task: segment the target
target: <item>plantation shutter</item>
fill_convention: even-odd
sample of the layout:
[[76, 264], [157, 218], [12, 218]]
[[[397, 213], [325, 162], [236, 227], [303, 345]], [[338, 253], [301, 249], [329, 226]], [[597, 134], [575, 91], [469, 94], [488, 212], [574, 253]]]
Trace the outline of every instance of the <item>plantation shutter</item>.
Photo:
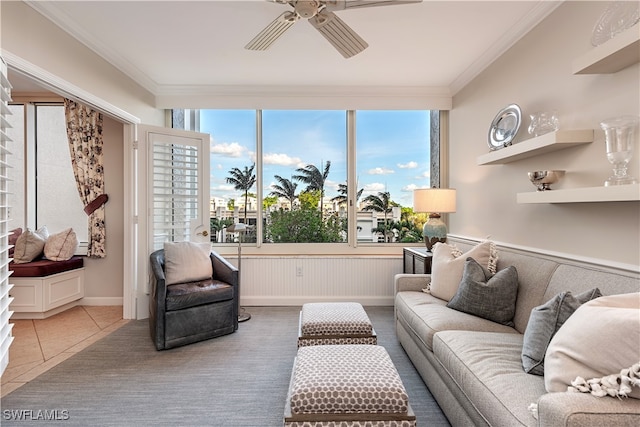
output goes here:
[[164, 242], [185, 241], [209, 242], [209, 135], [191, 132], [163, 129], [162, 133], [149, 132], [148, 139], [150, 153], [151, 199], [150, 204], [151, 250], [161, 249]]
[[9, 348], [13, 340], [12, 331], [13, 324], [8, 323], [12, 313], [9, 308], [12, 299], [9, 293], [13, 285], [9, 284], [9, 277], [10, 273], [8, 267], [10, 261], [8, 239], [9, 232], [8, 225], [8, 201], [7, 156], [11, 154], [7, 148], [11, 140], [6, 133], [6, 129], [11, 127], [5, 117], [11, 114], [7, 104], [11, 99], [11, 86], [7, 78], [7, 66], [4, 60], [0, 57], [0, 156], [0, 376], [5, 370], [9, 361]]

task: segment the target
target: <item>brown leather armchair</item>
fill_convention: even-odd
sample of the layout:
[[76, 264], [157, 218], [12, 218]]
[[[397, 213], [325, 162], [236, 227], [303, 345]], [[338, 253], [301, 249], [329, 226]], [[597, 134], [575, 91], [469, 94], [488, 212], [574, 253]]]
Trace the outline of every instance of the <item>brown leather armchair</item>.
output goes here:
[[215, 252], [210, 253], [213, 270], [213, 278], [194, 282], [165, 285], [165, 263], [164, 250], [157, 250], [150, 255], [152, 274], [149, 321], [151, 337], [158, 350], [168, 349], [232, 333], [238, 329], [238, 269]]

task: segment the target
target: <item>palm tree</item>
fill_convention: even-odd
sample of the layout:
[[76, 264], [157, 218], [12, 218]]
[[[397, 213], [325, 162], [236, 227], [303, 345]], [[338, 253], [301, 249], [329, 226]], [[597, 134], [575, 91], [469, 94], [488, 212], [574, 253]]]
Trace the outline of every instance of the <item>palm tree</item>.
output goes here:
[[[389, 192], [379, 192], [378, 195], [369, 195], [362, 200], [366, 203], [366, 206], [361, 210], [366, 211], [371, 211], [380, 212], [384, 213], [384, 225], [383, 229], [387, 231], [387, 214], [392, 211], [392, 205]], [[388, 242], [388, 237], [386, 231], [384, 234], [385, 242]]]
[[273, 185], [270, 194], [278, 197], [282, 197], [286, 199], [290, 202], [292, 211], [294, 207], [294, 200], [298, 197], [295, 193], [297, 188], [297, 184], [288, 179], [282, 177], [278, 175], [273, 176], [280, 183], [277, 185]]
[[242, 191], [244, 192], [244, 197], [245, 201], [244, 208], [244, 223], [247, 224], [247, 207], [249, 190], [252, 188], [256, 181], [256, 177], [254, 173], [255, 163], [250, 168], [245, 166], [243, 172], [238, 168], [234, 168], [228, 172], [232, 176], [226, 177], [226, 182], [233, 185], [235, 190]]
[[312, 191], [316, 190], [320, 192], [320, 211], [323, 212], [324, 186], [329, 173], [331, 162], [327, 161], [322, 173], [315, 165], [309, 164], [302, 168], [295, 169], [301, 175], [293, 175], [293, 178], [307, 184], [305, 191]]
[[[348, 193], [347, 195], [348, 189], [347, 184], [339, 184], [338, 187], [338, 195], [332, 198], [331, 200], [332, 202], [336, 202], [339, 204], [346, 204], [348, 199]], [[359, 190], [358, 191], [356, 195], [356, 205], [364, 190], [363, 188]]]

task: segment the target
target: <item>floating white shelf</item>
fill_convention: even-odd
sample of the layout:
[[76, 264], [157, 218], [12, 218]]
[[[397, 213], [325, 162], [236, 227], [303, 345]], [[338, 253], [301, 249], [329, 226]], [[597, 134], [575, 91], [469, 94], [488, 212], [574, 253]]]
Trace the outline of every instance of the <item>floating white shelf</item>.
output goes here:
[[480, 156], [477, 159], [477, 164], [482, 165], [503, 164], [530, 157], [571, 147], [577, 145], [591, 143], [594, 138], [594, 132], [591, 128], [587, 130], [565, 130], [557, 131], [523, 141], [501, 149], [496, 150]]
[[640, 62], [640, 28], [636, 25], [617, 35], [606, 42], [593, 48], [574, 60], [572, 66], [573, 74], [603, 74], [614, 73], [636, 63]]
[[640, 201], [640, 184], [630, 184], [630, 185], [591, 187], [542, 191], [522, 193], [517, 193], [517, 203], [523, 204], [540, 203], [578, 203], [601, 202]]

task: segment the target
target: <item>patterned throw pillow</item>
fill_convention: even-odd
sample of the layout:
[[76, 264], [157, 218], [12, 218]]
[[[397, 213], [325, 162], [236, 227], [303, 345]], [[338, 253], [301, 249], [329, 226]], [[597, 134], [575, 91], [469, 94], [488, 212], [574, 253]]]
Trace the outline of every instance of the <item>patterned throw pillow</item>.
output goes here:
[[497, 251], [494, 243], [490, 241], [485, 241], [475, 246], [463, 254], [456, 246], [442, 243], [436, 243], [433, 248], [430, 291], [433, 296], [446, 301], [450, 301], [456, 293], [462, 278], [466, 258], [471, 257], [490, 272], [495, 273], [498, 258]]
[[530, 315], [523, 339], [522, 359], [523, 369], [528, 373], [538, 375], [544, 375], [544, 358], [549, 344], [554, 335], [579, 306], [602, 295], [598, 287], [575, 296], [569, 291], [560, 293], [544, 304], [534, 308]]
[[17, 264], [30, 262], [42, 255], [46, 241], [49, 235], [46, 225], [34, 231], [27, 228], [18, 238], [15, 245], [13, 257], [15, 263]]
[[514, 325], [513, 321], [518, 288], [518, 274], [513, 265], [499, 271], [494, 275], [472, 258], [468, 257], [465, 262], [463, 278], [455, 295], [447, 305], [447, 307], [510, 326]]
[[9, 250], [9, 256], [12, 257], [14, 253], [16, 243], [23, 231], [22, 228], [17, 228], [15, 229], [10, 231], [10, 235], [8, 237], [8, 243], [11, 247], [12, 246]]
[[58, 233], [51, 234], [45, 243], [44, 250], [44, 254], [45, 258], [55, 261], [64, 261], [72, 258], [75, 253], [78, 246], [78, 240], [76, 234], [72, 228], [68, 228]]
[[166, 285], [203, 280], [212, 277], [213, 273], [213, 269], [210, 257], [211, 247], [210, 243], [176, 242], [164, 242], [165, 268], [165, 281]]

